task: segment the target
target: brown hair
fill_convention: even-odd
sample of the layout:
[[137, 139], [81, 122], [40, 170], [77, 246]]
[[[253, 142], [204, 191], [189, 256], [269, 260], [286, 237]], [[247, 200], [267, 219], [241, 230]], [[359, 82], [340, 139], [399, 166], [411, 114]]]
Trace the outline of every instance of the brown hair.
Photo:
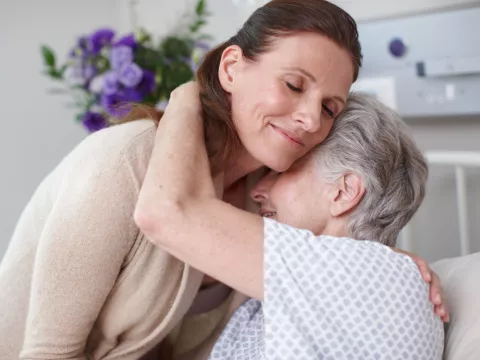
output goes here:
[[[227, 160], [234, 157], [241, 144], [231, 117], [231, 107], [228, 98], [219, 81], [218, 72], [223, 51], [231, 45], [236, 45], [241, 48], [246, 59], [253, 61], [260, 55], [270, 50], [278, 38], [301, 32], [314, 32], [325, 36], [347, 51], [351, 55], [354, 72], [353, 83], [357, 78], [362, 59], [362, 54], [356, 24], [352, 17], [339, 7], [327, 1], [321, 0], [272, 0], [254, 12], [235, 36], [208, 52], [197, 72], [196, 76], [200, 89], [200, 96], [202, 107], [202, 113], [205, 123], [206, 142], [213, 174], [222, 170]], [[120, 123], [139, 119], [152, 118], [157, 124], [163, 113], [144, 105], [135, 105], [132, 110]]]

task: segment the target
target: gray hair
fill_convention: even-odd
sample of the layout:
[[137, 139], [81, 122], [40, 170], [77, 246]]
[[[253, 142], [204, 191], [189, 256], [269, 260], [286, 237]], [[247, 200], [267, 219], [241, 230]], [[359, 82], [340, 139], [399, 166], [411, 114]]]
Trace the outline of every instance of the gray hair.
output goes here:
[[362, 178], [366, 191], [361, 201], [348, 218], [347, 229], [350, 237], [360, 240], [373, 240], [389, 246], [394, 246], [399, 233], [416, 212], [425, 196], [425, 187], [428, 175], [428, 168], [424, 157], [414, 142], [407, 126], [394, 111], [369, 95], [357, 93], [349, 96], [345, 110], [335, 121], [329, 137], [314, 151], [313, 155], [323, 178], [329, 182], [335, 182], [347, 173], [355, 173]]

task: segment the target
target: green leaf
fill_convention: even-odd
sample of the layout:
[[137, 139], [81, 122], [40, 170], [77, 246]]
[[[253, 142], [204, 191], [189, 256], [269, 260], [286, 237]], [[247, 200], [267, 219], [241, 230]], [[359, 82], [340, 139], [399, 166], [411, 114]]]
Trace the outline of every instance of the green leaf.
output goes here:
[[97, 68], [99, 73], [101, 73], [105, 72], [110, 69], [110, 63], [108, 58], [104, 56], [99, 56], [95, 58], [94, 57], [93, 62], [94, 66]]
[[56, 80], [62, 80], [63, 78], [62, 74], [60, 74], [57, 70], [53, 68], [48, 68], [44, 73], [52, 78]]
[[75, 116], [75, 120], [78, 122], [81, 122], [83, 118], [84, 114], [82, 113], [80, 113]]
[[161, 50], [158, 50], [145, 47], [139, 44], [135, 53], [135, 58], [134, 60], [141, 68], [146, 69], [153, 71], [158, 67], [164, 65], [165, 59]]
[[42, 55], [45, 65], [51, 68], [55, 68], [56, 64], [55, 54], [54, 53], [52, 49], [45, 45], [42, 45], [41, 47], [41, 51]]
[[175, 88], [193, 79], [194, 75], [192, 70], [190, 66], [181, 61], [177, 61], [179, 62], [174, 62], [170, 64], [169, 69], [164, 74], [163, 84], [166, 88], [169, 95]]
[[197, 2], [196, 9], [196, 13], [199, 17], [200, 16], [205, 13], [205, 0], [200, 0]]
[[196, 32], [203, 26], [207, 23], [205, 20], [198, 20], [192, 25], [190, 27], [191, 32]]
[[58, 71], [58, 72], [61, 77], [62, 80], [64, 75], [64, 74], [68, 66], [69, 65], [63, 64], [65, 65], [62, 65]]
[[193, 49], [193, 41], [172, 36], [168, 36], [170, 37], [165, 38], [162, 44], [162, 49], [165, 57], [169, 59], [177, 59], [181, 57], [189, 57]]

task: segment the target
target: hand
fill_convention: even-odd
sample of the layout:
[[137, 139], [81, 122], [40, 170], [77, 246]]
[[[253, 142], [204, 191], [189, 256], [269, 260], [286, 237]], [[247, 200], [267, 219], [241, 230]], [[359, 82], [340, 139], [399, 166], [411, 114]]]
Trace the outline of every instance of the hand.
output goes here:
[[395, 248], [391, 248], [396, 252], [409, 256], [415, 263], [418, 267], [423, 279], [430, 284], [430, 300], [434, 305], [434, 309], [436, 314], [441, 317], [443, 322], [449, 322], [449, 314], [447, 306], [445, 302], [445, 298], [443, 290], [439, 276], [432, 270], [431, 270], [427, 261], [420, 257], [411, 253]]
[[190, 115], [192, 111], [197, 115], [201, 115], [201, 104], [199, 94], [199, 87], [197, 83], [192, 81], [179, 86], [171, 93], [168, 105], [165, 112], [177, 111], [184, 112], [188, 112]]

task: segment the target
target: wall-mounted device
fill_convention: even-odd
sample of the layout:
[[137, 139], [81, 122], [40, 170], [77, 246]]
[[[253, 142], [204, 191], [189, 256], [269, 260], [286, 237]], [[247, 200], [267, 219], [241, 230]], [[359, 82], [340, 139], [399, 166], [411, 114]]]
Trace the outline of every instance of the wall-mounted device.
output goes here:
[[404, 117], [480, 116], [480, 7], [413, 16], [397, 19], [391, 19], [359, 24], [360, 39], [364, 55], [364, 65], [361, 70], [359, 80], [354, 84], [353, 89], [371, 93], [399, 112]]

